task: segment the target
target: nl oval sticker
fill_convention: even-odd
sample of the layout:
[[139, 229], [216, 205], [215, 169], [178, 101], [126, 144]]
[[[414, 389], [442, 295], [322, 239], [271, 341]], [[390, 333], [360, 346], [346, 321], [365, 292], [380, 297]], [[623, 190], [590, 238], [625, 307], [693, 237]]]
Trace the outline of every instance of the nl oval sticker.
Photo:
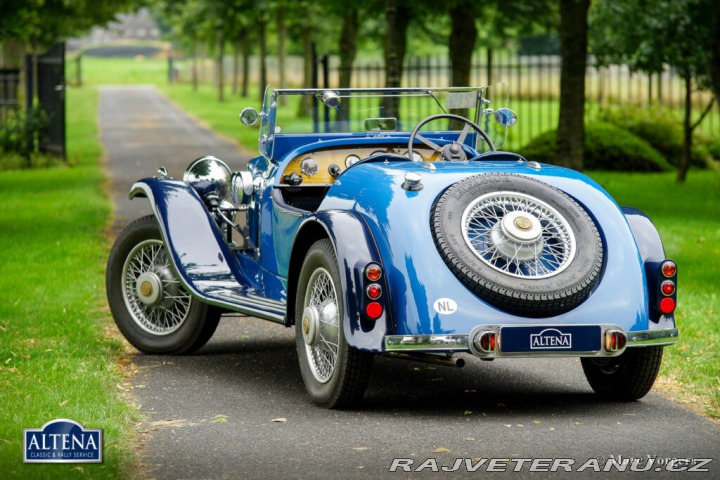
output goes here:
[[457, 309], [457, 304], [454, 300], [447, 298], [440, 298], [434, 302], [433, 307], [436, 312], [440, 314], [445, 314], [449, 315], [455, 313]]

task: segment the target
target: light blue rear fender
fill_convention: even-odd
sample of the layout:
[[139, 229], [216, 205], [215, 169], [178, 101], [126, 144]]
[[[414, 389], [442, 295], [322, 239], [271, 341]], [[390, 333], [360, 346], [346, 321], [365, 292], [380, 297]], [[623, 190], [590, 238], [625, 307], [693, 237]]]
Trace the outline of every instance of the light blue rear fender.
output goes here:
[[[644, 264], [648, 285], [650, 306], [657, 303], [658, 284], [660, 276], [660, 265], [666, 259], [664, 248], [658, 232], [651, 220], [641, 211], [635, 208], [623, 206], [622, 211], [628, 222], [638, 247], [639, 252]], [[649, 308], [650, 316], [649, 329], [654, 330], [675, 328], [674, 312], [668, 315], [661, 314], [658, 309]]]
[[241, 269], [200, 197], [192, 187], [183, 182], [165, 179], [148, 178], [137, 182], [131, 187], [130, 198], [141, 197], [147, 198], [158, 221], [162, 236], [180, 280], [195, 297], [207, 303], [282, 323], [285, 315], [284, 303], [261, 298], [250, 277]]
[[375, 240], [363, 219], [353, 211], [327, 210], [318, 212], [307, 219], [300, 227], [293, 246], [288, 278], [288, 315], [294, 317], [298, 278], [306, 252], [314, 241], [324, 237], [329, 238], [336, 252], [342, 287], [344, 307], [343, 323], [346, 340], [350, 346], [366, 351], [379, 352], [383, 350], [383, 344], [390, 307], [390, 302], [385, 275], [379, 281], [384, 294], [378, 300], [383, 306], [383, 314], [375, 321], [365, 315], [365, 306], [370, 301], [365, 294], [366, 287], [371, 283], [364, 276], [365, 267], [370, 263], [376, 263], [383, 266]]
[[[627, 220], [617, 204], [596, 182], [577, 172], [547, 165], [538, 170], [530, 167], [524, 162], [437, 162], [432, 170], [418, 162], [391, 162], [385, 163], [360, 164], [344, 172], [330, 189], [320, 209], [353, 209], [365, 221], [383, 260], [389, 291], [392, 298], [389, 327], [394, 335], [434, 335], [467, 334], [477, 325], [525, 325], [539, 321], [506, 313], [482, 301], [454, 276], [435, 247], [430, 221], [434, 204], [449, 186], [471, 175], [490, 173], [509, 173], [531, 177], [560, 189], [572, 197], [587, 210], [597, 225], [603, 241], [605, 259], [600, 279], [587, 300], [569, 312], [542, 320], [543, 324], [554, 325], [613, 324], [629, 331], [648, 330], [649, 316], [648, 288], [642, 259]], [[422, 190], [408, 191], [401, 188], [405, 174], [411, 172], [422, 174]], [[458, 308], [449, 314], [437, 306], [447, 299], [454, 301]]]

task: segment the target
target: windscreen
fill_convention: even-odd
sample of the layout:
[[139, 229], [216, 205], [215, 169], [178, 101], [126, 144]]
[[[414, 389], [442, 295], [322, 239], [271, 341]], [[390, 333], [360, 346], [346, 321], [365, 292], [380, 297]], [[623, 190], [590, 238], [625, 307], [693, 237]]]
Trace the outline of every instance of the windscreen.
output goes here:
[[[488, 87], [448, 88], [352, 89], [276, 90], [267, 88], [261, 117], [260, 152], [271, 159], [275, 135], [309, 134], [313, 133], [334, 134], [374, 135], [411, 132], [419, 122], [431, 115], [444, 114], [455, 114], [466, 118], [477, 124], [487, 132], [497, 149], [505, 142], [506, 128], [494, 120], [493, 112], [507, 104], [507, 90], [503, 83]], [[459, 132], [464, 127], [462, 123], [445, 118], [426, 124], [422, 131], [440, 131]], [[487, 147], [479, 136], [471, 135], [467, 138], [478, 151], [487, 151]]]

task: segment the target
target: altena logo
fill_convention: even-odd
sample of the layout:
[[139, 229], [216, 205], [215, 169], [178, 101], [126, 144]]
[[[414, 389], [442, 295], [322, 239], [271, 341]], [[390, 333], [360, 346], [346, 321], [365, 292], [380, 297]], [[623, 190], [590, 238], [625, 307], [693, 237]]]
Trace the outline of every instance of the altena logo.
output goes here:
[[80, 423], [67, 419], [56, 419], [47, 423], [40, 429], [24, 429], [24, 463], [102, 463], [102, 454], [103, 450], [101, 429], [85, 429]]
[[548, 328], [536, 334], [530, 334], [530, 349], [572, 349], [572, 334], [568, 333], [563, 333], [555, 328]]

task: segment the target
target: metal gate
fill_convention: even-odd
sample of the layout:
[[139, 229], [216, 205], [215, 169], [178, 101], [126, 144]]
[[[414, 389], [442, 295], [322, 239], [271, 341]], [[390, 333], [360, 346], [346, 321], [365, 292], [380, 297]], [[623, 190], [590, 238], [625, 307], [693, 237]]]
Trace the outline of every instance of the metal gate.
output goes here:
[[48, 125], [46, 134], [43, 139], [39, 149], [43, 152], [48, 153], [65, 160], [66, 156], [65, 102], [65, 43], [58, 43], [37, 58], [38, 97], [39, 105], [48, 114]]

